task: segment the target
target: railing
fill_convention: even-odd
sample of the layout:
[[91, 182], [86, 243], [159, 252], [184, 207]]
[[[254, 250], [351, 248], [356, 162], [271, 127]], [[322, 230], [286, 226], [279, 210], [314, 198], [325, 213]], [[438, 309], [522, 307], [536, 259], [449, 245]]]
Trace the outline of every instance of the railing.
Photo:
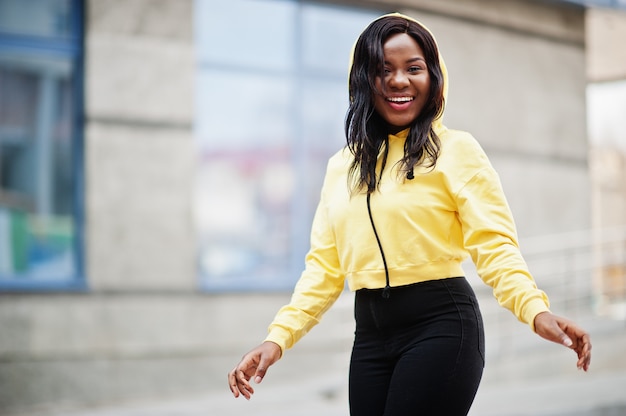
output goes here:
[[[520, 243], [522, 252], [530, 270], [540, 288], [548, 294], [553, 312], [565, 316], [597, 331], [626, 331], [626, 225], [607, 229], [584, 230], [546, 236], [521, 239]], [[494, 299], [490, 288], [479, 282], [472, 265], [466, 265], [469, 278], [475, 282], [474, 286], [480, 301], [491, 348], [491, 355], [504, 355], [536, 344], [523, 325], [515, 325], [511, 313], [498, 306]]]
[[552, 307], [575, 318], [579, 316], [583, 319], [588, 313], [615, 319], [626, 319], [619, 309], [609, 307], [626, 301], [626, 225], [607, 229], [586, 230], [522, 240], [521, 245], [524, 256], [538, 284], [550, 295]]

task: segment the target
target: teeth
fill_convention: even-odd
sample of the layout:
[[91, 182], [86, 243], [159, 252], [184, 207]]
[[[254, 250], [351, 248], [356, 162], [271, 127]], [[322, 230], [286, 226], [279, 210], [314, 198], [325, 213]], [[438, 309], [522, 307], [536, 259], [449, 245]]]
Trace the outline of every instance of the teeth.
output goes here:
[[413, 98], [411, 97], [390, 97], [386, 100], [389, 101], [399, 103], [408, 102], [413, 100]]

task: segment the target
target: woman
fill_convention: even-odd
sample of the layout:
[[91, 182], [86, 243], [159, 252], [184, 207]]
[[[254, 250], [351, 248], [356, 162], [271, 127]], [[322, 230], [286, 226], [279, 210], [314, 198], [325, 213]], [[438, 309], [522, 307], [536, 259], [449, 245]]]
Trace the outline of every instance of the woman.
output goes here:
[[476, 394], [484, 366], [484, 338], [482, 322], [475, 295], [462, 273], [461, 262], [470, 254], [483, 281], [493, 287], [497, 301], [544, 338], [573, 349], [578, 355], [577, 367], [588, 371], [591, 347], [589, 335], [574, 323], [550, 312], [546, 294], [537, 288], [519, 251], [514, 223], [497, 175], [476, 140], [468, 133], [446, 129], [442, 121], [448, 74], [432, 34], [425, 27], [409, 17], [394, 13], [373, 21], [356, 41], [349, 81], [350, 104], [346, 120], [347, 147], [330, 159], [311, 233], [311, 246], [303, 273], [296, 286], [290, 303], [279, 310], [263, 343], [246, 354], [227, 377], [233, 396], [250, 398], [254, 391], [249, 380], [260, 383], [269, 368], [314, 325], [342, 292], [345, 278], [355, 294], [356, 331], [350, 366], [349, 393], [351, 416], [466, 415]]

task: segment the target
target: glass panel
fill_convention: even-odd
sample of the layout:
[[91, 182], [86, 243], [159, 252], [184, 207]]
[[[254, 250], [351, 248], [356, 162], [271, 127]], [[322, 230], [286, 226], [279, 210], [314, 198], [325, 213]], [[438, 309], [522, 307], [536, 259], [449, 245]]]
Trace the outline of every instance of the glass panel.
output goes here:
[[237, 284], [237, 279], [250, 279], [253, 275], [257, 285], [270, 287], [280, 281], [289, 261], [289, 223], [293, 187], [290, 156], [290, 120], [293, 89], [291, 83], [278, 77], [248, 75], [248, 71], [227, 72], [206, 70], [199, 73], [197, 78], [198, 92], [197, 101], [196, 136], [199, 159], [195, 207], [199, 239], [200, 270], [202, 275], [209, 278], [214, 286]]
[[308, 148], [316, 152], [324, 153], [325, 158], [345, 145], [344, 126], [344, 121], [348, 106], [348, 98], [347, 83], [342, 80], [331, 80], [312, 78], [308, 78], [303, 81], [301, 108], [303, 116], [301, 134]]
[[252, 1], [214, 2], [196, 0], [198, 64], [195, 129], [199, 161], [194, 203], [198, 230], [199, 265], [202, 282], [206, 288], [235, 290], [290, 289], [301, 272], [309, 241], [310, 225], [317, 202], [328, 157], [344, 146], [343, 123], [347, 106], [347, 79], [349, 54], [358, 34], [377, 13], [291, 1]]
[[69, 37], [71, 33], [71, 0], [0, 0], [0, 32], [6, 32], [21, 35], [45, 36], [50, 37]]
[[306, 147], [304, 152], [305, 158], [303, 167], [306, 172], [308, 184], [307, 197], [308, 204], [311, 210], [318, 201], [324, 173], [328, 162], [328, 158], [344, 146], [346, 142], [344, 134], [344, 121], [348, 103], [347, 83], [340, 81], [313, 79], [308, 79], [303, 82], [301, 106], [303, 115], [301, 133]]
[[252, 280], [256, 287], [273, 287], [281, 285], [284, 280], [284, 273], [289, 270], [289, 226], [293, 188], [292, 164], [287, 155], [269, 148], [261, 151], [250, 150], [224, 154], [211, 153], [203, 155], [198, 174], [196, 197], [196, 223], [199, 228], [200, 269], [202, 276], [208, 279], [213, 287], [236, 287], [239, 283]]
[[296, 4], [288, 1], [236, 0], [219, 2], [207, 0], [196, 0], [196, 40], [199, 46], [197, 50], [198, 58], [202, 64], [209, 62], [219, 65], [234, 65], [256, 70], [262, 69], [281, 70], [289, 70], [293, 68]]
[[51, 280], [64, 279], [75, 275], [74, 242], [74, 224], [72, 212], [73, 190], [72, 129], [71, 118], [72, 108], [71, 67], [68, 60], [13, 55], [9, 57], [5, 55], [0, 59], [0, 247], [0, 277], [5, 278], [25, 279], [30, 278]]
[[199, 72], [196, 79], [197, 94], [196, 98], [197, 110], [196, 125], [196, 138], [201, 149], [249, 149], [256, 146], [265, 147], [281, 146], [290, 141], [291, 131], [290, 121], [293, 111], [291, 107], [294, 92], [293, 81], [283, 77], [251, 74], [247, 71], [224, 71], [207, 69]]
[[314, 5], [304, 6], [302, 30], [303, 42], [303, 59], [306, 69], [313, 70], [329, 71], [335, 75], [345, 77], [347, 86], [347, 79], [351, 50], [359, 35], [372, 19], [378, 16], [378, 13], [374, 15], [369, 11]]

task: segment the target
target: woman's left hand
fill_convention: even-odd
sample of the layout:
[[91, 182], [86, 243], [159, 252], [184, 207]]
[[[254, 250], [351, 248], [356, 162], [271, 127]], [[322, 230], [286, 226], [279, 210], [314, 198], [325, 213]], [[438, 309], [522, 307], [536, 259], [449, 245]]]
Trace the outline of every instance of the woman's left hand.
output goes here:
[[577, 353], [578, 357], [577, 367], [586, 371], [588, 370], [591, 358], [591, 347], [590, 337], [587, 332], [571, 321], [567, 319], [553, 314], [549, 312], [542, 312], [536, 316], [534, 320], [535, 332], [543, 338], [553, 342], [558, 343], [572, 349]]

